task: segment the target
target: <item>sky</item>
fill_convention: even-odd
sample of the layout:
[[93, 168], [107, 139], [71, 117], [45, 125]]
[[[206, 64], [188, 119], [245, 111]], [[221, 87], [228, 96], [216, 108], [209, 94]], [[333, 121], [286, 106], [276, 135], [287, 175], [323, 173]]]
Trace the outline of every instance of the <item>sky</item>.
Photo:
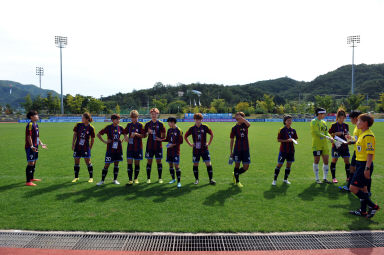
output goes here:
[[54, 42], [54, 36], [67, 36], [68, 46], [63, 49], [63, 78], [64, 94], [79, 94], [100, 97], [152, 87], [157, 82], [173, 85], [198, 82], [229, 85], [244, 84], [287, 76], [300, 81], [310, 81], [320, 75], [352, 63], [352, 50], [347, 43], [347, 35], [361, 35], [361, 42], [355, 50], [355, 63], [375, 64], [384, 63], [384, 35], [383, 31], [384, 17], [384, 0], [323, 0], [319, 1], [305, 0], [180, 0], [102, 1], [88, 0], [44, 1], [40, 0], [26, 1], [0, 1], [0, 80], [11, 80], [25, 84], [40, 84], [35, 72], [37, 66], [43, 67], [42, 87], [60, 92], [60, 53]]

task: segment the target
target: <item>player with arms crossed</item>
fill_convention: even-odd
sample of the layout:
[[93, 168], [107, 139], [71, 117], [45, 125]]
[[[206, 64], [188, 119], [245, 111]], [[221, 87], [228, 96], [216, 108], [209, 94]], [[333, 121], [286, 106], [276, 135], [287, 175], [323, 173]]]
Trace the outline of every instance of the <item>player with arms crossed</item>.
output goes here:
[[323, 160], [323, 181], [326, 183], [331, 183], [327, 179], [329, 168], [328, 164], [329, 156], [329, 151], [328, 146], [327, 139], [333, 141], [333, 138], [327, 136], [327, 124], [323, 119], [325, 118], [326, 110], [322, 108], [317, 108], [315, 111], [317, 117], [313, 119], [310, 124], [311, 129], [312, 141], [312, 149], [314, 158], [313, 169], [317, 183], [319, 184], [323, 183], [319, 179], [319, 166], [320, 156]]
[[[361, 216], [369, 218], [373, 217], [378, 210], [379, 210], [379, 206], [371, 201], [368, 191], [367, 185], [371, 182], [371, 176], [374, 168], [373, 162], [375, 155], [376, 142], [375, 137], [373, 133], [370, 128], [373, 124], [374, 120], [369, 114], [363, 114], [358, 117], [357, 126], [361, 131], [361, 134], [360, 134], [356, 143], [356, 170], [352, 178], [351, 184], [349, 188], [351, 192], [355, 194], [360, 200], [361, 206], [359, 210], [349, 212], [354, 215]], [[367, 204], [369, 208], [367, 213]]]
[[[107, 149], [105, 159], [105, 165], [102, 171], [102, 180], [96, 184], [99, 186], [104, 184], [105, 178], [108, 172], [109, 165], [114, 162], [114, 179], [113, 184], [120, 184], [117, 180], [119, 169], [119, 162], [124, 160], [123, 159], [122, 144], [122, 140], [119, 139], [121, 135], [127, 136], [124, 133], [124, 128], [119, 125], [120, 120], [120, 116], [118, 114], [114, 114], [111, 116], [112, 124], [107, 126], [98, 133], [97, 136], [103, 143], [107, 144]], [[107, 133], [107, 142], [101, 136]]]
[[287, 161], [286, 166], [284, 178], [284, 183], [291, 184], [288, 180], [288, 177], [290, 173], [292, 164], [295, 160], [295, 152], [294, 143], [298, 144], [297, 143], [298, 136], [295, 129], [291, 128], [292, 122], [292, 118], [290, 115], [286, 115], [283, 119], [284, 127], [280, 129], [278, 134], [277, 141], [281, 143], [280, 146], [280, 150], [278, 158], [278, 162], [275, 169], [274, 178], [272, 185], [276, 185], [277, 178], [279, 174], [280, 170], [283, 165], [285, 160]]
[[26, 175], [26, 186], [36, 186], [35, 181], [42, 181], [39, 179], [35, 179], [34, 176], [35, 171], [36, 163], [38, 159], [38, 148], [40, 144], [44, 150], [48, 147], [40, 140], [39, 133], [39, 128], [37, 122], [39, 119], [38, 113], [35, 111], [29, 111], [27, 114], [27, 118], [30, 120], [26, 126], [25, 137], [25, 148], [27, 160]]
[[128, 142], [127, 149], [127, 169], [129, 181], [128, 184], [131, 185], [133, 184], [132, 178], [133, 174], [133, 163], [135, 164], [134, 179], [135, 184], [139, 184], [138, 177], [140, 170], [140, 161], [143, 160], [142, 138], [144, 137], [144, 128], [142, 123], [138, 122], [139, 113], [135, 110], [132, 110], [130, 113], [131, 122], [127, 124], [127, 125], [123, 133], [127, 135], [126, 140]]
[[183, 132], [176, 126], [177, 120], [173, 117], [169, 117], [167, 120], [169, 127], [167, 131], [167, 135], [165, 139], [157, 138], [155, 140], [163, 142], [168, 142], [167, 147], [167, 160], [166, 160], [169, 164], [169, 169], [172, 180], [168, 184], [172, 184], [176, 182], [175, 177], [175, 171], [176, 169], [177, 183], [177, 187], [180, 188], [181, 186], [181, 181], [180, 158], [180, 146], [183, 142]]
[[151, 172], [153, 157], [157, 158], [156, 159], [158, 172], [158, 182], [163, 184], [162, 175], [162, 160], [163, 156], [162, 143], [156, 140], [158, 137], [164, 140], [166, 131], [163, 123], [158, 120], [159, 110], [155, 108], [150, 109], [151, 121], [147, 122], [144, 128], [145, 136], [148, 136], [146, 148], [146, 154], [147, 164], [146, 168], [147, 174], [147, 184], [151, 183]]
[[[248, 128], [250, 127], [250, 123], [245, 119], [245, 114], [242, 112], [236, 112], [235, 117], [237, 124], [231, 129], [230, 138], [230, 161], [233, 160], [235, 161], [235, 165], [234, 169], [233, 178], [234, 184], [241, 188], [244, 185], [239, 182], [239, 176], [248, 170], [251, 162], [250, 157], [249, 145], [248, 136]], [[244, 167], [240, 168], [241, 161]], [[236, 137], [235, 146], [234, 145], [234, 141]]]
[[74, 167], [74, 171], [75, 177], [72, 182], [77, 182], [79, 179], [80, 163], [80, 159], [83, 157], [88, 168], [89, 178], [88, 182], [93, 183], [93, 167], [91, 161], [91, 150], [93, 146], [94, 142], [95, 135], [95, 131], [94, 127], [90, 123], [93, 121], [91, 115], [87, 112], [82, 115], [82, 122], [77, 123], [72, 131], [74, 132], [72, 144], [72, 150], [74, 151], [73, 155], [75, 163]]
[[[194, 116], [195, 125], [189, 128], [187, 132], [185, 133], [184, 138], [188, 145], [193, 148], [193, 170], [195, 178], [195, 184], [197, 185], [199, 182], [199, 174], [198, 169], [200, 158], [202, 158], [206, 165], [209, 178], [209, 183], [214, 186], [216, 183], [213, 179], [213, 170], [211, 162], [210, 154], [208, 149], [213, 139], [213, 133], [211, 129], [206, 125], [202, 123], [203, 117], [201, 113], [195, 113]], [[192, 134], [193, 144], [187, 139]], [[207, 144], [207, 134], [211, 135], [210, 136], [210, 140]]]

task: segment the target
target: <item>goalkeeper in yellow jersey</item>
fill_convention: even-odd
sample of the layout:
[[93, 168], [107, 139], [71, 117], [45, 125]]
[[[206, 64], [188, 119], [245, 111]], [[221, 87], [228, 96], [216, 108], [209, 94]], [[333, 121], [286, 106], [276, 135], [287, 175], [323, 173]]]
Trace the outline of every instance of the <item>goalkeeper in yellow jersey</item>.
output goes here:
[[327, 179], [329, 168], [328, 162], [329, 158], [329, 151], [327, 139], [331, 140], [333, 143], [333, 138], [329, 137], [327, 130], [328, 130], [326, 122], [323, 120], [326, 114], [326, 110], [322, 108], [317, 108], [315, 111], [317, 117], [312, 120], [310, 125], [311, 129], [312, 141], [312, 149], [314, 158], [313, 169], [317, 183], [321, 185], [322, 181], [319, 178], [319, 166], [320, 156], [323, 160], [323, 182], [327, 183], [331, 183]]

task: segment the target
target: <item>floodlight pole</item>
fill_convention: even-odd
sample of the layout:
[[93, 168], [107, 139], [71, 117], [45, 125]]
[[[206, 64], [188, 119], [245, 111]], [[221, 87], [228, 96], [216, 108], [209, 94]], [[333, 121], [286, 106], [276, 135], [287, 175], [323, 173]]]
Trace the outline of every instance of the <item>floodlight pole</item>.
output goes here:
[[63, 93], [63, 87], [62, 70], [62, 48], [66, 47], [67, 43], [67, 37], [57, 36], [55, 36], [55, 42], [56, 46], [60, 48], [60, 73], [61, 91], [61, 113], [63, 116], [64, 112]]
[[358, 46], [354, 44], [356, 43], [356, 44], [360, 43], [360, 35], [356, 35], [358, 36], [348, 36], [347, 39], [347, 44], [352, 44], [352, 74], [351, 89], [351, 93], [353, 96], [354, 92], [354, 59], [354, 48]]
[[44, 74], [44, 70], [43, 67], [36, 67], [36, 75], [40, 76], [39, 77], [39, 84], [41, 90], [41, 76], [45, 75]]

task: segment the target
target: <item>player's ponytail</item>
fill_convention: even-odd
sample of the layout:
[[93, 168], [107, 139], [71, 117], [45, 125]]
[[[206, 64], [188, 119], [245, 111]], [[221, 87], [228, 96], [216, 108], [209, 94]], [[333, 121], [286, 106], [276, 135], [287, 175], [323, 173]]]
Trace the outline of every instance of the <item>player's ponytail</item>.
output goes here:
[[93, 119], [90, 113], [86, 112], [83, 114], [83, 117], [89, 121], [90, 122], [94, 121], [93, 120]]

